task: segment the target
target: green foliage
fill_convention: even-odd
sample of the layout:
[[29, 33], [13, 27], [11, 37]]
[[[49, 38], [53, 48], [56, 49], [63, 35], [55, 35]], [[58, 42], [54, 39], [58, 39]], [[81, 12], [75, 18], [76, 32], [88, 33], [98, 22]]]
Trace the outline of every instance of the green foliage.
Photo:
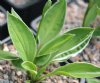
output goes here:
[[75, 56], [83, 50], [88, 44], [91, 38], [91, 36], [89, 39], [85, 40], [82, 44], [78, 45], [75, 49], [70, 50], [56, 57], [55, 57], [54, 61], [63, 61], [68, 59], [73, 56]]
[[94, 0], [94, 2], [98, 5], [96, 6], [100, 7], [100, 0]]
[[19, 58], [15, 55], [11, 53], [2, 51], [0, 49], [0, 59], [11, 60], [15, 60]]
[[94, 79], [87, 79], [87, 83], [100, 83], [100, 80]]
[[84, 17], [83, 24], [84, 27], [90, 26], [97, 16], [98, 15], [100, 15], [100, 0], [89, 0], [89, 2], [87, 10]]
[[21, 64], [22, 66], [22, 67], [34, 75], [35, 74], [37, 74], [37, 69], [36, 65], [29, 61], [25, 61]]
[[18, 59], [12, 60], [11, 61], [14, 66], [19, 69], [22, 69], [21, 63], [22, 65], [23, 61], [23, 60], [19, 58]]
[[[87, 8], [84, 18], [83, 23], [83, 27], [87, 27], [91, 26], [91, 24], [95, 21], [96, 17], [100, 15], [100, 0], [89, 0], [88, 8]], [[93, 36], [100, 36], [100, 32], [98, 31], [100, 31], [100, 27], [98, 26], [95, 27], [95, 33], [94, 31]]]
[[51, 73], [53, 74], [56, 75], [54, 74], [60, 75], [64, 75], [78, 78], [91, 78], [95, 77], [100, 76], [100, 68], [97, 67], [88, 63], [73, 63], [60, 67]]
[[[66, 0], [60, 0], [56, 2], [53, 6], [51, 0], [48, 0], [44, 8], [41, 21], [38, 30], [38, 32], [35, 38], [31, 31], [28, 27], [23, 21], [17, 13], [12, 9], [11, 14], [9, 13], [7, 13], [8, 23], [8, 30], [13, 43], [19, 55], [17, 56], [7, 52], [0, 51], [0, 59], [2, 59], [11, 60], [14, 66], [15, 66], [18, 68], [24, 69], [30, 76], [30, 81], [27, 81], [27, 83], [34, 82], [34, 83], [40, 81], [44, 79], [48, 76], [57, 75], [62, 75], [69, 76], [77, 78], [91, 78], [95, 77], [100, 76], [100, 68], [93, 65], [89, 63], [73, 63], [62, 66], [51, 72], [43, 76], [44, 75], [42, 75], [46, 68], [49, 64], [55, 61], [63, 61], [70, 58], [71, 57], [76, 55], [82, 51], [89, 43], [93, 35], [96, 36], [100, 36], [100, 29], [99, 27], [95, 29], [93, 28], [88, 27], [92, 21], [93, 21], [96, 16], [97, 12], [96, 12], [93, 14], [90, 13], [93, 12], [97, 10], [96, 8], [98, 7], [98, 9], [99, 9], [98, 5], [94, 4], [96, 5], [93, 4], [93, 0], [89, 3], [91, 3], [88, 8], [89, 11], [87, 11], [86, 16], [86, 17], [84, 20], [84, 26], [86, 27], [78, 27], [75, 29], [70, 30], [66, 32], [63, 34], [59, 34], [63, 25], [66, 11]], [[38, 39], [39, 37], [39, 41], [38, 43], [36, 42]]]
[[68, 34], [69, 33], [65, 34], [64, 34], [55, 38], [47, 43], [43, 46], [42, 47], [39, 51], [39, 55], [43, 56], [44, 55], [45, 55], [58, 51], [65, 43], [71, 39], [74, 35]]
[[[20, 56], [23, 60], [24, 61], [29, 61], [33, 62], [34, 59], [36, 55], [36, 44], [35, 39], [32, 33], [24, 23], [19, 19], [12, 15], [8, 13], [8, 28], [10, 35], [11, 38], [13, 42], [15, 47], [16, 47], [17, 50], [20, 55]], [[31, 48], [31, 52], [30, 50]]]
[[45, 6], [43, 10], [43, 16], [45, 14], [47, 10], [51, 7], [52, 3], [52, 1], [50, 0], [48, 0], [46, 4], [45, 5]]
[[93, 5], [93, 7], [91, 7], [87, 13], [87, 14], [84, 20], [83, 26], [90, 26], [90, 25], [95, 19], [97, 15], [97, 5]]
[[95, 31], [93, 35], [94, 36], [100, 36], [100, 27], [96, 27]]
[[15, 16], [22, 21], [21, 17], [15, 12], [13, 8], [12, 8], [11, 12], [13, 16], [14, 15]]
[[[50, 40], [54, 37], [57, 36], [58, 32], [59, 33], [64, 22], [65, 15], [66, 9], [66, 0], [58, 0], [60, 1], [56, 3], [51, 7], [50, 7], [46, 13], [44, 15], [40, 23], [40, 25], [38, 29], [38, 33], [37, 36], [39, 36], [40, 43], [40, 47]], [[45, 32], [45, 36], [44, 34]], [[54, 20], [51, 20], [52, 19]]]

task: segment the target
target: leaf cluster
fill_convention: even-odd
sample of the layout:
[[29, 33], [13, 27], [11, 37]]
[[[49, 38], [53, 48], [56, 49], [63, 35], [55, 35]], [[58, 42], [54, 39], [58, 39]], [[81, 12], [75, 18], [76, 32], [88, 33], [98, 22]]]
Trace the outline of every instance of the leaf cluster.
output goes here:
[[[87, 24], [91, 23], [89, 22], [89, 18], [91, 17], [86, 18], [84, 25], [86, 27], [78, 27], [74, 29], [69, 30], [66, 32], [62, 34], [60, 34], [61, 29], [64, 23], [64, 21], [66, 10], [66, 0], [60, 0], [56, 2], [56, 3], [52, 5], [52, 1], [50, 0], [48, 0], [44, 8], [41, 21], [38, 28], [38, 31], [35, 38], [32, 32], [28, 27], [23, 21], [19, 15], [12, 9], [11, 13], [7, 13], [8, 23], [8, 30], [13, 43], [18, 53], [18, 55], [15, 55], [7, 52], [1, 51], [0, 52], [0, 59], [3, 59], [10, 60], [13, 64], [15, 66], [18, 68], [26, 70], [30, 76], [30, 80], [34, 83], [40, 81], [44, 79], [48, 76], [59, 75], [63, 75], [78, 78], [91, 78], [95, 77], [100, 76], [100, 68], [96, 66], [89, 63], [83, 62], [77, 62], [65, 65], [58, 68], [53, 71], [48, 73], [44, 75], [42, 75], [46, 68], [49, 64], [54, 62], [55, 61], [61, 62], [66, 60], [76, 55], [82, 51], [89, 43], [89, 42], [94, 34], [94, 37], [96, 32], [100, 33], [100, 29], [99, 28], [93, 29], [95, 28], [90, 28]], [[93, 7], [91, 11], [94, 11], [95, 7], [95, 5], [91, 6]], [[100, 34], [96, 34], [96, 36], [99, 36]], [[91, 4], [92, 2], [92, 0], [91, 0]]]

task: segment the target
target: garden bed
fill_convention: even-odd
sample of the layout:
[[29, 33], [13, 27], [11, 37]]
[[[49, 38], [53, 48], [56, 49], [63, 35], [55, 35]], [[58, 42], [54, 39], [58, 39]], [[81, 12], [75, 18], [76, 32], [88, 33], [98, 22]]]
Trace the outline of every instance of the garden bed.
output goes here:
[[[74, 2], [70, 4], [68, 4], [67, 8], [67, 12], [66, 16], [65, 23], [64, 27], [61, 33], [62, 33], [71, 28], [74, 28], [75, 26], [79, 26], [78, 27], [82, 25], [82, 22], [84, 14], [86, 10], [87, 4], [82, 1], [83, 0], [78, 0], [78, 3], [74, 3]], [[7, 61], [2, 61], [1, 59], [0, 64], [0, 83], [24, 83], [25, 80], [28, 79], [26, 73], [21, 71], [22, 70], [19, 70], [14, 67], [13, 67], [11, 63]], [[71, 59], [73, 62], [78, 61], [84, 61], [92, 63], [98, 66], [100, 66], [100, 56], [98, 56], [100, 53], [100, 44], [99, 46], [100, 39], [98, 38], [93, 38], [90, 43], [87, 47], [82, 53], [75, 57], [72, 57]], [[45, 83], [84, 83], [84, 79], [80, 81], [79, 79], [71, 78], [69, 78], [65, 76], [52, 76], [54, 77], [49, 77], [42, 82]], [[8, 45], [4, 44], [3, 49], [5, 51], [9, 51], [16, 54], [17, 53], [13, 45]], [[50, 64], [45, 73], [46, 73], [53, 70], [61, 65], [58, 64], [60, 63], [53, 63], [55, 64]]]

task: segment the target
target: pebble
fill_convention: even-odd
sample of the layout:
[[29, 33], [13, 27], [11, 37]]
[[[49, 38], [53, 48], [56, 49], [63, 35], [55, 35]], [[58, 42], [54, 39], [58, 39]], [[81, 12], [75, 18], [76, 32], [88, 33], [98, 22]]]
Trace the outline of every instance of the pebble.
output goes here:
[[59, 80], [58, 83], [65, 83], [61, 80]]
[[79, 81], [77, 80], [73, 80], [72, 83], [79, 83]]
[[3, 80], [0, 80], [0, 83], [3, 83]]
[[68, 78], [65, 76], [63, 76], [62, 79], [65, 80]]
[[7, 44], [4, 44], [3, 47], [3, 51], [7, 51], [8, 53], [9, 50]]
[[21, 76], [22, 74], [22, 72], [21, 71], [17, 71], [16, 75], [17, 73], [17, 76]]
[[10, 83], [9, 80], [4, 80], [3, 83]]
[[0, 71], [3, 71], [3, 68], [0, 64]]
[[6, 74], [2, 75], [4, 76], [4, 79], [8, 79], [8, 75]]

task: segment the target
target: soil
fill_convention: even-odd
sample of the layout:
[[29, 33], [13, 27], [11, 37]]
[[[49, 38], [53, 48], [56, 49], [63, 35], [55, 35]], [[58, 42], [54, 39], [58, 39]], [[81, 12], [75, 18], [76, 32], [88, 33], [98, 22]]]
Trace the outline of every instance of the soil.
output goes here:
[[[67, 5], [67, 12], [64, 26], [61, 33], [62, 33], [71, 28], [80, 27], [82, 24], [83, 17], [87, 7], [87, 4], [85, 3], [81, 0], [75, 0], [76, 2], [71, 3]], [[11, 64], [12, 63], [7, 61], [1, 60], [0, 63], [0, 83], [25, 83], [25, 81], [27, 78], [27, 76], [25, 72], [17, 69]], [[81, 62], [83, 61], [92, 63], [98, 66], [100, 66], [100, 39], [99, 37], [94, 37], [96, 38], [92, 38], [90, 43], [83, 52], [79, 54], [75, 57], [73, 57], [69, 60], [72, 60], [73, 62], [77, 61]], [[52, 76], [54, 77], [49, 77], [42, 82], [45, 83], [84, 83], [84, 78], [81, 82], [79, 79], [66, 77], [67, 76]], [[4, 44], [3, 50], [5, 51], [9, 51], [16, 54], [17, 52], [14, 47], [15, 46], [11, 45]], [[51, 71], [60, 66], [59, 63], [55, 63], [50, 65], [49, 65], [47, 69], [47, 71]], [[100, 20], [98, 16], [97, 20]], [[93, 25], [95, 26], [95, 22]], [[99, 22], [98, 25], [100, 22], [100, 21], [97, 22]]]

